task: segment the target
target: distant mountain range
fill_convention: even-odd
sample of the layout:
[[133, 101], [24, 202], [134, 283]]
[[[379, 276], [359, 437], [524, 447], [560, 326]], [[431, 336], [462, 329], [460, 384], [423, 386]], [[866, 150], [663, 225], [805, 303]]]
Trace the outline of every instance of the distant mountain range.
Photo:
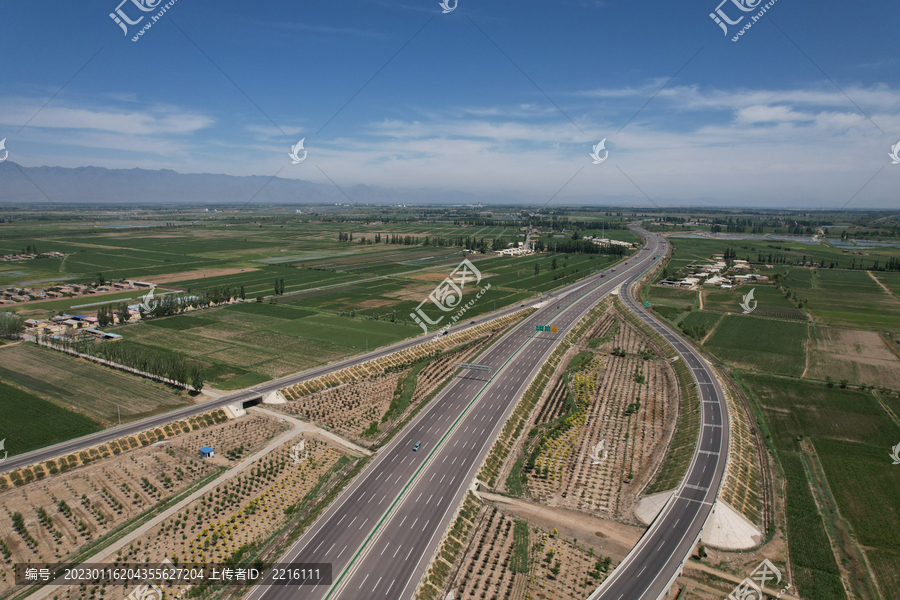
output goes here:
[[[172, 170], [112, 169], [91, 166], [74, 168], [58, 167], [23, 167], [8, 160], [0, 164], [0, 205], [42, 203], [71, 204], [152, 205], [194, 204], [241, 205], [252, 201], [256, 204], [286, 204], [290, 205], [317, 204], [462, 204], [547, 205], [549, 198], [533, 194], [510, 193], [480, 194], [452, 190], [430, 189], [396, 189], [359, 185], [339, 189], [332, 184], [320, 184], [302, 180], [263, 176], [235, 176], [216, 174], [183, 174]], [[589, 196], [561, 196], [554, 199], [552, 205], [581, 205], [652, 208], [651, 202], [644, 197], [635, 195], [598, 195]], [[705, 198], [691, 201], [668, 198], [654, 198], [653, 204], [660, 207], [723, 207], [723, 202]], [[744, 204], [754, 208], [787, 208], [772, 197], [763, 201]], [[896, 208], [896, 200], [883, 199], [869, 202], [867, 208]], [[793, 208], [812, 210], [826, 208], [812, 201], [795, 203]]]
[[338, 202], [363, 204], [410, 203], [476, 203], [480, 199], [468, 193], [430, 190], [392, 190], [362, 185], [345, 188], [346, 197], [336, 186], [300, 180], [261, 176], [235, 176], [212, 174], [183, 174], [172, 170], [110, 169], [99, 167], [22, 167], [10, 161], [0, 163], [0, 203], [46, 203], [48, 199], [56, 203], [107, 204], [232, 204], [253, 201], [262, 204], [325, 204]]
[[[99, 167], [22, 167], [8, 160], [0, 164], [0, 204], [56, 203], [61, 204], [241, 204], [251, 201], [258, 204], [446, 204], [547, 204], [548, 198], [511, 193], [483, 195], [451, 190], [427, 189], [396, 189], [359, 185], [339, 189], [332, 184], [322, 184], [301, 180], [262, 176], [235, 176], [215, 174], [183, 174], [172, 170], [110, 169]], [[605, 196], [601, 198], [573, 198], [557, 199], [557, 203], [573, 204], [634, 205], [648, 204], [646, 200], [631, 196]]]

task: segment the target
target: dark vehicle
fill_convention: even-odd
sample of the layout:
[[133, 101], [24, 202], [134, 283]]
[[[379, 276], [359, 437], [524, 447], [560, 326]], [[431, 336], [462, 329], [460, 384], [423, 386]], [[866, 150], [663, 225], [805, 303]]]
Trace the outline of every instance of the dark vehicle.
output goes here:
[[605, 277], [605, 273], [601, 273], [600, 276], [602, 278], [604, 278]]
[[414, 445], [413, 450], [415, 452], [420, 448], [421, 444], [421, 442], [418, 442]]
[[471, 321], [470, 324], [470, 325], [474, 325], [475, 323], [475, 321]]

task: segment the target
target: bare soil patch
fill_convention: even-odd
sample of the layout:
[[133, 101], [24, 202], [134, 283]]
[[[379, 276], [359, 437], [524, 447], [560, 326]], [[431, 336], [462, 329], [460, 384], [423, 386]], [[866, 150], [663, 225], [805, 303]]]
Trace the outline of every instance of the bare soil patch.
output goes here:
[[246, 268], [228, 267], [230, 268], [215, 268], [175, 273], [156, 275], [145, 278], [146, 282], [161, 284], [190, 280], [230, 275], [245, 272], [255, 272], [259, 269], [250, 267]]
[[809, 377], [823, 379], [830, 377], [835, 380], [847, 379], [853, 384], [864, 384], [900, 389], [900, 361], [877, 332], [826, 327], [818, 327], [811, 329], [812, 345], [811, 360]]

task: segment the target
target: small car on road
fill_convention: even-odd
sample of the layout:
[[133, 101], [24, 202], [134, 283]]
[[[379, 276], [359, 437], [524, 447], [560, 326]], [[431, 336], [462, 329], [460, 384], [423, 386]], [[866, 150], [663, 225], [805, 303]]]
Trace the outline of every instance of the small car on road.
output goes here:
[[414, 446], [412, 450], [412, 451], [416, 452], [421, 446], [421, 442], [417, 442]]

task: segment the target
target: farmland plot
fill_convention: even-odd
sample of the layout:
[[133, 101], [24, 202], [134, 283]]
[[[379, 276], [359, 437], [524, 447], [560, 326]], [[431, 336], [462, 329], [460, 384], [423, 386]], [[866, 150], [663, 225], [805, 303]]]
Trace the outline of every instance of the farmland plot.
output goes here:
[[805, 343], [807, 336], [807, 324], [773, 320], [741, 315], [726, 315], [713, 334], [706, 342], [705, 347], [724, 361], [735, 366], [767, 372], [799, 376], [805, 368]]
[[[141, 378], [88, 361], [29, 343], [0, 347], [0, 379], [10, 382], [52, 402], [65, 410], [71, 410], [106, 425], [117, 422], [120, 413], [124, 422], [148, 416], [191, 403], [187, 393], [176, 391], [160, 383]], [[9, 448], [17, 453], [25, 450]]]
[[827, 376], [837, 381], [846, 379], [855, 384], [865, 384], [900, 390], [900, 361], [877, 332], [869, 331], [840, 329], [828, 327], [813, 327], [810, 332], [813, 345], [810, 361], [809, 377], [824, 380]]

